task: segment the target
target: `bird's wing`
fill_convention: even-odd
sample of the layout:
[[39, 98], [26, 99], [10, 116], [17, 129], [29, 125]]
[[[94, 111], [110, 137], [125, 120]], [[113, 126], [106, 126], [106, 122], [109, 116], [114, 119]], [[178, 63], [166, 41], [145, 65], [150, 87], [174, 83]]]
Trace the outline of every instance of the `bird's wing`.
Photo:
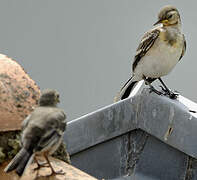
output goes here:
[[22, 125], [22, 130], [26, 127], [27, 127], [28, 124], [31, 118], [31, 114], [27, 116], [23, 121], [21, 127]]
[[50, 115], [46, 121], [46, 125], [44, 130], [42, 131], [44, 132], [40, 138], [40, 139], [37, 145], [34, 150], [37, 151], [39, 151], [43, 149], [47, 149], [56, 144], [59, 140], [63, 134], [64, 131], [66, 127], [66, 116], [63, 111], [59, 110], [61, 111], [57, 111], [51, 114]]
[[56, 144], [57, 144], [57, 143], [61, 137], [63, 132], [60, 133], [62, 134], [59, 133], [57, 129], [51, 129], [47, 131], [46, 131], [40, 139], [38, 143], [34, 149], [34, 151], [49, 150]]
[[183, 40], [184, 42], [182, 52], [180, 57], [179, 60], [179, 62], [184, 55], [186, 50], [186, 42], [184, 34], [183, 35]]
[[135, 54], [134, 61], [132, 66], [132, 70], [134, 71], [141, 58], [142, 58], [153, 45], [155, 41], [158, 37], [160, 33], [160, 30], [158, 29], [154, 29], [154, 30], [147, 32], [143, 37], [136, 51], [136, 56]]
[[63, 110], [59, 109], [57, 109], [59, 110], [55, 112], [50, 115], [49, 122], [55, 122], [56, 120], [58, 128], [62, 131], [65, 131], [66, 127], [66, 116]]

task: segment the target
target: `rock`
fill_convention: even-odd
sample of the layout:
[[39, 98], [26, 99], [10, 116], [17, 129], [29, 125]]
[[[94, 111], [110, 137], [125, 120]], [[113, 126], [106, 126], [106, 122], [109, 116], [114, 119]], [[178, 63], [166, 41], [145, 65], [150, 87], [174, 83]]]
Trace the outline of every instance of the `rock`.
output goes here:
[[[49, 167], [45, 167], [41, 168], [38, 170], [34, 171], [34, 167], [35, 169], [37, 166], [35, 163], [30, 165], [29, 166], [25, 171], [23, 175], [20, 179], [21, 180], [95, 180], [97, 179], [68, 164], [60, 160], [50, 157], [50, 161], [55, 170], [55, 171], [62, 170], [65, 174], [63, 175], [47, 176], [50, 175], [51, 171]], [[0, 166], [0, 176], [2, 180], [19, 180], [19, 178], [17, 174], [13, 171], [14, 172], [7, 173], [3, 172], [3, 170], [8, 163], [8, 162]]]
[[38, 100], [40, 95], [40, 89], [19, 64], [15, 61], [2, 54], [0, 54], [0, 132], [10, 131], [15, 130], [20, 130], [21, 128], [21, 123], [28, 114], [32, 111], [34, 106], [36, 106]]

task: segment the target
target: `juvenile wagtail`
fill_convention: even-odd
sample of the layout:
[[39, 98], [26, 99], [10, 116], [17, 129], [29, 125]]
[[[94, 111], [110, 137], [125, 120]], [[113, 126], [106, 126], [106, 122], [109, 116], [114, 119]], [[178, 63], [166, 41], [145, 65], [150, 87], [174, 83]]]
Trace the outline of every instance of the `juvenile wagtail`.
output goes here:
[[37, 164], [39, 169], [41, 165], [36, 158], [37, 155], [43, 155], [52, 171], [51, 175], [54, 174], [64, 174], [61, 172], [55, 172], [47, 156], [54, 153], [62, 142], [63, 133], [66, 127], [66, 120], [65, 122], [66, 116], [63, 111], [56, 106], [59, 101], [59, 94], [54, 90], [44, 90], [41, 95], [39, 102], [39, 106], [23, 121], [22, 128], [22, 135], [21, 140], [22, 148], [19, 152], [8, 165], [4, 170], [6, 172], [12, 171], [12, 170], [16, 169], [16, 173], [20, 176], [22, 175], [24, 171], [28, 164], [30, 164], [34, 159]]
[[185, 38], [181, 31], [181, 22], [180, 15], [178, 11], [175, 7], [169, 5], [164, 7], [160, 11], [158, 15], [158, 21], [154, 25], [154, 26], [150, 31], [146, 32], [141, 41], [137, 49], [132, 66], [132, 72], [133, 70], [132, 76], [126, 83], [122, 88], [119, 93], [115, 98], [115, 101], [121, 100], [127, 98], [135, 84], [141, 80], [144, 80], [146, 85], [147, 84], [150, 86], [151, 90], [159, 94], [163, 94], [156, 90], [151, 84], [154, 80], [158, 79], [161, 83], [163, 85], [162, 90], [164, 90], [165, 94], [172, 98], [176, 98], [176, 94], [169, 90], [160, 77], [167, 75], [171, 71], [184, 55], [186, 48], [186, 43]]

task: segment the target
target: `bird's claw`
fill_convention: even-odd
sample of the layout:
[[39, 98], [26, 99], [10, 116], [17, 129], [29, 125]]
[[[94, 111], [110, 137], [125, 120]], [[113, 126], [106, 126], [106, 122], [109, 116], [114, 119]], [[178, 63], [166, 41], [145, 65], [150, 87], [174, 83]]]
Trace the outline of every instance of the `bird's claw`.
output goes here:
[[49, 167], [48, 163], [46, 162], [42, 163], [37, 164], [37, 167], [33, 168], [34, 171], [41, 169], [39, 168]]
[[166, 92], [166, 89], [162, 86], [161, 85], [159, 86], [162, 90], [162, 91]]
[[177, 98], [179, 94], [179, 92], [178, 91], [174, 91], [174, 92], [170, 90], [166, 89], [162, 86], [160, 86], [163, 92], [164, 92], [163, 95], [168, 96], [172, 99], [177, 99]]
[[170, 92], [169, 97], [172, 99], [177, 99], [179, 95], [179, 93], [174, 92]]
[[150, 93], [153, 92], [159, 95], [163, 95], [163, 93], [157, 90], [152, 86], [148, 89], [150, 89]]
[[[46, 175], [42, 176], [44, 175], [40, 175], [40, 177], [49, 177], [57, 175], [65, 175], [67, 173], [63, 172], [63, 170], [56, 171], [52, 170], [52, 172], [50, 174]], [[38, 177], [38, 173], [37, 175], [36, 179]]]
[[47, 176], [61, 175], [65, 175], [65, 171], [64, 173], [63, 170], [58, 170], [60, 171], [52, 171], [52, 173]]

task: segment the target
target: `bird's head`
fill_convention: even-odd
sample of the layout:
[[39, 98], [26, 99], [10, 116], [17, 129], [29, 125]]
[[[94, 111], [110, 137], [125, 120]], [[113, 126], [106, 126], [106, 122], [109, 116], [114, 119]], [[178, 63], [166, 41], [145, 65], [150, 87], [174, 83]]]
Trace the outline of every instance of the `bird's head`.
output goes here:
[[47, 90], [43, 90], [40, 97], [39, 101], [39, 105], [42, 106], [55, 106], [60, 102], [59, 97], [59, 93], [55, 90], [49, 89], [45, 89]]
[[173, 6], [168, 5], [168, 6], [163, 7], [160, 11], [158, 15], [158, 20], [154, 25], [160, 24], [160, 23], [164, 25], [162, 26], [167, 26], [176, 25], [181, 23], [180, 16], [180, 15], [177, 9]]

